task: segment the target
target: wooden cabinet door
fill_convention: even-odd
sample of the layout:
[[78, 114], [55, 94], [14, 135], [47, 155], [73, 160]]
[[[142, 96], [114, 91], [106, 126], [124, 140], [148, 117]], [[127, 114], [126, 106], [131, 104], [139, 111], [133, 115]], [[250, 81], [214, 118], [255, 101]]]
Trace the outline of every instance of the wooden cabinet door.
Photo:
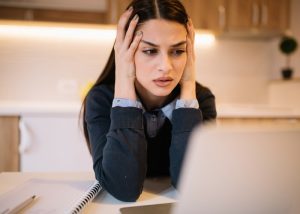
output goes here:
[[183, 0], [182, 2], [184, 5], [189, 15], [192, 19], [195, 28], [214, 31], [216, 33], [218, 33], [224, 31], [226, 27], [226, 0]]
[[249, 32], [255, 30], [258, 32], [277, 33], [282, 33], [288, 28], [289, 18], [289, 0], [229, 0], [227, 5], [228, 9], [227, 17], [227, 30], [230, 32]]
[[38, 21], [61, 22], [80, 23], [103, 24], [107, 24], [107, 17], [106, 12], [83, 11], [60, 10], [50, 9], [28, 8], [6, 7], [0, 5], [0, 19], [17, 20], [25, 20]]
[[260, 27], [259, 26], [259, 2], [256, 0], [228, 0], [227, 23], [227, 25], [228, 31], [233, 32], [249, 31], [249, 30]]
[[0, 172], [7, 171], [19, 171], [19, 154], [18, 150], [19, 142], [19, 117], [1, 116], [0, 119]]
[[288, 0], [261, 0], [261, 5], [260, 3], [261, 9], [261, 16], [260, 29], [264, 31], [269, 31], [274, 32], [272, 31], [279, 32], [284, 32], [289, 26], [289, 9], [290, 1]]
[[130, 3], [133, 0], [109, 0], [108, 2], [108, 6], [107, 19], [109, 24], [117, 24], [120, 17], [125, 11], [127, 7]]

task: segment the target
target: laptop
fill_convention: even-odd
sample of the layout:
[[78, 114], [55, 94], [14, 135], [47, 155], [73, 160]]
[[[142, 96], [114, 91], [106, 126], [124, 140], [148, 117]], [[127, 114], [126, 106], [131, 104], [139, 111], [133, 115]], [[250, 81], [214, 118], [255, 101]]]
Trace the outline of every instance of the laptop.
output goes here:
[[300, 214], [300, 124], [294, 123], [268, 124], [241, 124], [233, 125], [209, 126], [196, 129], [191, 138], [183, 168], [182, 175], [179, 186], [179, 197], [172, 213], [179, 214], [183, 213], [228, 214]]
[[200, 213], [211, 214], [300, 214], [300, 124], [287, 123], [275, 125], [269, 124], [242, 124], [216, 126], [212, 125], [202, 126], [195, 129], [191, 137], [183, 167], [179, 185], [179, 195], [177, 203], [151, 205], [132, 207], [125, 207], [120, 210], [122, 214], [145, 213], [150, 213], [167, 214], [171, 213], [180, 214], [196, 214]]

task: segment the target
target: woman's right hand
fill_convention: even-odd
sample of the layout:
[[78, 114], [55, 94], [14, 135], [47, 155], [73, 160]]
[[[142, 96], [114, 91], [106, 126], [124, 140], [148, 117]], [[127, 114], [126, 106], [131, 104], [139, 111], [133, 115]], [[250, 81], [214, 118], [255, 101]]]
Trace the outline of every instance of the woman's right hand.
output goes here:
[[125, 32], [125, 27], [130, 17], [132, 12], [132, 8], [130, 8], [122, 15], [118, 23], [116, 40], [114, 45], [116, 70], [115, 71], [115, 93], [114, 98], [124, 98], [126, 99], [137, 100], [134, 83], [136, 75], [135, 76], [135, 71], [134, 56], [142, 37], [142, 32], [140, 31], [134, 35], [135, 29], [137, 25], [139, 18], [137, 14], [131, 21], [128, 28], [127, 32]]

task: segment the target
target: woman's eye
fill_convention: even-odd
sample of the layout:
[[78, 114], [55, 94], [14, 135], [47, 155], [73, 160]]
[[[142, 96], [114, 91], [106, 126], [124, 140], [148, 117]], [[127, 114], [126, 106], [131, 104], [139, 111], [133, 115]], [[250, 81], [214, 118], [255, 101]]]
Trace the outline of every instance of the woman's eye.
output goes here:
[[174, 50], [172, 51], [172, 55], [177, 56], [179, 56], [186, 52], [185, 50], [180, 49], [178, 50]]
[[147, 50], [143, 50], [143, 54], [144, 53], [147, 55], [153, 55], [157, 54], [158, 51], [154, 49], [149, 49]]

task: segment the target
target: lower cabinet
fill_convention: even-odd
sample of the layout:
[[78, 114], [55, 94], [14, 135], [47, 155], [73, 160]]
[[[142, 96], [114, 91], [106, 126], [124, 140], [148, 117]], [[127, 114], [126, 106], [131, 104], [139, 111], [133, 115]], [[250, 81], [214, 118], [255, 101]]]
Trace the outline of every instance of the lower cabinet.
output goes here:
[[55, 115], [47, 116], [36, 115], [32, 116], [25, 116], [20, 119], [20, 131], [21, 135], [20, 148], [20, 170], [23, 172], [33, 171], [34, 172], [54, 172], [52, 171], [61, 172], [92, 171], [92, 159], [85, 142], [82, 131], [79, 124], [79, 120], [77, 115]]
[[7, 171], [19, 171], [20, 166], [19, 161], [19, 155], [18, 151], [19, 141], [19, 117], [15, 116], [0, 116], [0, 172]]

